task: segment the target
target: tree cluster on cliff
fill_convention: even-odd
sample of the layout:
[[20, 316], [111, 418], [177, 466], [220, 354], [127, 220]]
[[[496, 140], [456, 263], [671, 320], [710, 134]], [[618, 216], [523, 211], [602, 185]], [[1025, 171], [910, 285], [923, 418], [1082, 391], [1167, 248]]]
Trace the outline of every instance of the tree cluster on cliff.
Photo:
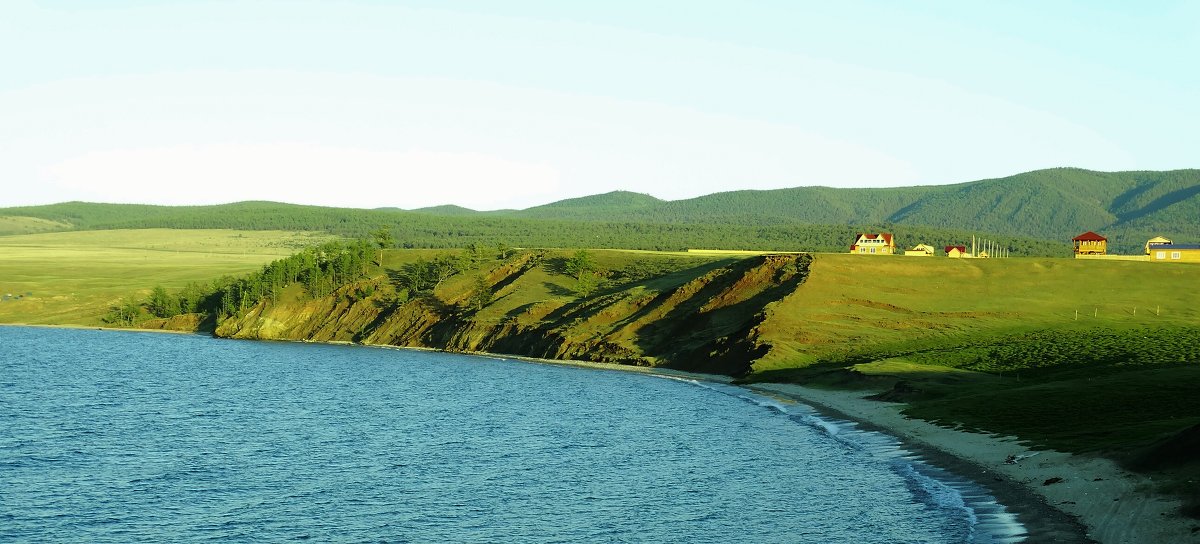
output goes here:
[[121, 326], [133, 325], [147, 316], [166, 318], [182, 314], [197, 313], [218, 319], [238, 315], [262, 300], [276, 301], [284, 289], [294, 284], [300, 285], [307, 296], [315, 298], [325, 296], [342, 286], [365, 276], [376, 252], [376, 245], [365, 240], [350, 242], [330, 242], [304, 250], [294, 255], [271, 262], [258, 271], [241, 278], [223, 277], [208, 284], [190, 283], [173, 295], [161, 286], [154, 287], [149, 296], [141, 301], [131, 296], [114, 305], [102, 319], [106, 323]]

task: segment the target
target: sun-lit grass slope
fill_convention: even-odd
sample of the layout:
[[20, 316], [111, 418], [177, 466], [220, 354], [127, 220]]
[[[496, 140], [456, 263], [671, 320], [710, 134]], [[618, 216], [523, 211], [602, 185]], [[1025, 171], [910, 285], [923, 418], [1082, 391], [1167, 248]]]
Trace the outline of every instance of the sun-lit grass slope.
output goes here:
[[763, 337], [776, 340], [777, 350], [755, 365], [758, 370], [806, 365], [831, 354], [899, 342], [982, 333], [991, 334], [1077, 327], [1125, 328], [1200, 324], [1200, 292], [1192, 287], [1200, 267], [1142, 262], [1028, 258], [963, 260], [942, 258], [878, 257], [850, 255], [819, 255], [814, 259], [809, 279], [794, 293], [783, 299], [769, 321], [763, 327]]
[[68, 224], [40, 218], [16, 216], [0, 216], [0, 236], [6, 235], [29, 234], [43, 232], [48, 232], [66, 230], [72, 227]]
[[175, 290], [190, 282], [207, 282], [225, 275], [239, 275], [255, 270], [265, 263], [296, 252], [300, 248], [330, 238], [323, 234], [268, 231], [181, 230], [155, 229], [141, 230], [64, 232], [0, 237], [0, 296], [12, 294], [14, 298], [0, 303], [0, 323], [99, 325], [101, 316], [124, 297], [148, 291], [156, 285]]

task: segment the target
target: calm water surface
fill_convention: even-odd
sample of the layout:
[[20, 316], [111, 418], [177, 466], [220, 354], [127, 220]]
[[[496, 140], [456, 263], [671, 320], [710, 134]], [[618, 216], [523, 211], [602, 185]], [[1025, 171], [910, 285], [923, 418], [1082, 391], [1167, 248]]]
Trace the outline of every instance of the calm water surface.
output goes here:
[[538, 542], [931, 542], [1012, 541], [1022, 530], [1002, 508], [974, 486], [906, 455], [891, 438], [820, 418], [803, 406], [782, 404], [734, 387], [620, 372], [572, 368], [468, 356], [359, 347], [219, 340], [198, 336], [0, 327], [0, 541], [112, 542], [153, 541]]

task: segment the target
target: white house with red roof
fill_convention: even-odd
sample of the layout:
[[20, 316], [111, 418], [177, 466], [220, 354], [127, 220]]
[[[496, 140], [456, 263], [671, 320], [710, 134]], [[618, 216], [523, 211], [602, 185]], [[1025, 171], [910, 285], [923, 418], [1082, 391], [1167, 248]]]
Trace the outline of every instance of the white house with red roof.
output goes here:
[[896, 253], [895, 245], [892, 233], [859, 233], [850, 248], [850, 253], [855, 254], [891, 255]]

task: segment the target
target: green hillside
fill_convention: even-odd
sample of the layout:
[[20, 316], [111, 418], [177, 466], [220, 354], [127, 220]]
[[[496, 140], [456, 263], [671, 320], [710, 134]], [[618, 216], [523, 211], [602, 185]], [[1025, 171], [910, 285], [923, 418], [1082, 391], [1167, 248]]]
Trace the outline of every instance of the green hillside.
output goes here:
[[535, 218], [572, 219], [607, 219], [614, 216], [623, 219], [646, 219], [642, 212], [660, 209], [666, 202], [649, 195], [625, 191], [616, 191], [603, 194], [563, 200], [549, 204], [512, 212], [515, 216]]
[[[423, 208], [414, 209], [413, 212], [424, 213], [436, 215], [471, 215], [480, 213], [478, 211], [455, 205], [442, 205]], [[385, 211], [405, 211], [398, 208], [379, 208], [376, 210]]]
[[1182, 240], [1200, 240], [1200, 170], [1104, 173], [1072, 168], [1057, 168], [953, 185], [870, 189], [841, 189], [825, 187], [804, 187], [776, 190], [723, 192], [685, 200], [656, 203], [643, 199], [630, 206], [608, 206], [605, 199], [594, 206], [544, 206], [513, 213], [519, 217], [544, 217], [551, 208], [555, 217], [582, 220], [622, 220], [648, 222], [689, 223], [701, 222], [746, 225], [802, 224], [875, 224], [917, 225], [1064, 241], [1089, 229], [1106, 234], [1119, 252], [1135, 252], [1148, 238], [1162, 234]]
[[1200, 242], [1200, 170], [1104, 173], [1072, 168], [1059, 168], [952, 185], [865, 189], [806, 187], [774, 190], [723, 192], [685, 200], [663, 201], [646, 194], [622, 191], [565, 200], [522, 210], [476, 211], [450, 204], [411, 211], [385, 209], [366, 210], [258, 202], [178, 207], [76, 203], [0, 209], [0, 216], [44, 220], [39, 227], [84, 230], [126, 228], [216, 228], [323, 231], [346, 236], [363, 236], [387, 224], [404, 247], [458, 247], [472, 243], [502, 243], [534, 247], [588, 247], [637, 249], [730, 248], [823, 251], [843, 251], [854, 232], [880, 230], [895, 232], [903, 246], [923, 242], [936, 246], [967, 242], [975, 234], [1001, 242], [1016, 255], [1067, 255], [1066, 246], [1074, 235], [1090, 230], [1106, 235], [1114, 252], [1137, 253], [1148, 238], [1161, 234], [1181, 242]]
[[[32, 217], [58, 222], [78, 230], [141, 229], [150, 228], [315, 231], [350, 237], [368, 237], [383, 224], [390, 227], [399, 248], [449, 248], [477, 244], [493, 247], [499, 244], [523, 247], [577, 247], [656, 250], [681, 250], [691, 248], [709, 248], [787, 251], [844, 252], [856, 232], [886, 229], [895, 233], [902, 244], [929, 243], [934, 246], [969, 241], [973, 232], [949, 229], [934, 229], [918, 226], [871, 224], [814, 225], [795, 223], [761, 225], [698, 221], [690, 223], [653, 223], [628, 220], [534, 219], [486, 213], [442, 215], [427, 212], [334, 208], [263, 202], [245, 202], [221, 205], [172, 207], [71, 202], [44, 206], [0, 209], [0, 216]], [[1064, 255], [1070, 251], [1064, 242], [1048, 242], [1027, 237], [991, 236], [1017, 255]], [[609, 207], [610, 214], [619, 208]]]

